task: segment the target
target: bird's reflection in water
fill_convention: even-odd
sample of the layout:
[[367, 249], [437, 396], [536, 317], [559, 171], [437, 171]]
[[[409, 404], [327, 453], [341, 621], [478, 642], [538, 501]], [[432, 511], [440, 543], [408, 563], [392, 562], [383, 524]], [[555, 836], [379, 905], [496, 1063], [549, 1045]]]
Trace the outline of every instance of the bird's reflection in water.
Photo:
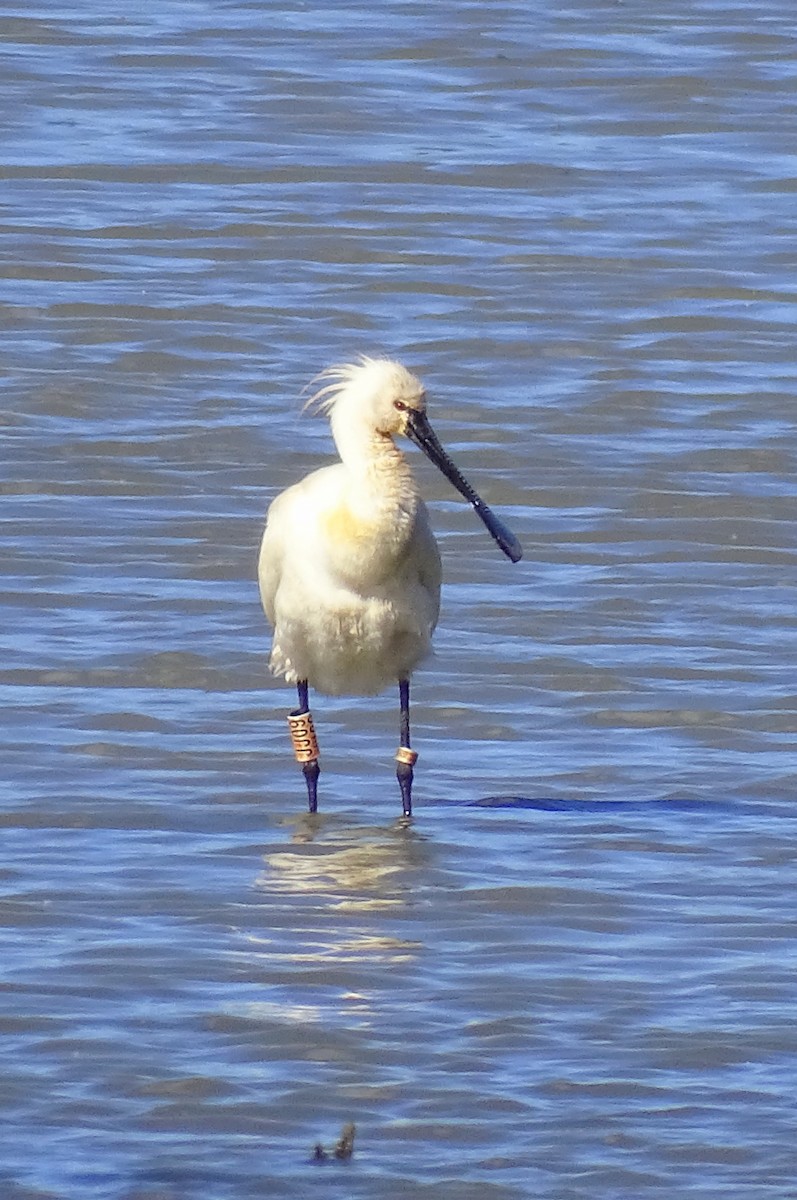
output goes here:
[[246, 1003], [244, 1016], [310, 1027], [314, 1025], [371, 1025], [379, 1006], [376, 998], [386, 979], [385, 967], [400, 969], [389, 974], [394, 988], [423, 952], [423, 943], [411, 935], [417, 931], [416, 912], [419, 892], [424, 893], [429, 867], [429, 842], [401, 820], [390, 827], [352, 824], [351, 816], [304, 814], [286, 822], [292, 829], [291, 843], [265, 852], [263, 871], [255, 882], [264, 904], [264, 925], [244, 933], [249, 955], [256, 954], [261, 980], [279, 989], [279, 996]]
[[426, 840], [407, 821], [399, 820], [389, 827], [345, 825], [330, 817], [307, 813], [291, 820], [293, 827], [290, 847], [265, 855], [266, 869], [257, 880], [257, 887], [272, 894], [313, 896], [323, 898], [325, 910], [356, 912], [403, 907], [412, 902], [418, 873], [426, 861]]

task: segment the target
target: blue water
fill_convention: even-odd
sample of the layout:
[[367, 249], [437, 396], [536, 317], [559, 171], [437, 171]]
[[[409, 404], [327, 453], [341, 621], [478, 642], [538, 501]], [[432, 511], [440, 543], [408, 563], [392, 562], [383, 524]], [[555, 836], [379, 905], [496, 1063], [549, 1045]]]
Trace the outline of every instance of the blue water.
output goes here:
[[[52, 2], [0, 15], [4, 49], [0, 309], [4, 368], [2, 658], [0, 1073], [2, 1200], [230, 1200], [306, 1197], [508, 1200], [691, 1195], [719, 1200], [779, 1200], [797, 1195], [795, 1141], [795, 570], [793, 12], [777, 0], [744, 11], [725, 3], [518, 5], [386, 3], [377, 7], [185, 2], [130, 13]], [[283, 719], [295, 698], [267, 675], [268, 635], [253, 582], [257, 547], [269, 499], [333, 452], [325, 422], [301, 416], [302, 390], [319, 369], [362, 352], [395, 354], [425, 379], [440, 440], [524, 545], [524, 562], [509, 565], [447, 484], [413, 456], [444, 556], [445, 589], [435, 657], [413, 680], [416, 820], [403, 828], [394, 776], [397, 699], [313, 701], [322, 754], [319, 817], [310, 819]], [[310, 1162], [317, 1141], [331, 1149], [349, 1119], [358, 1126], [352, 1162]]]

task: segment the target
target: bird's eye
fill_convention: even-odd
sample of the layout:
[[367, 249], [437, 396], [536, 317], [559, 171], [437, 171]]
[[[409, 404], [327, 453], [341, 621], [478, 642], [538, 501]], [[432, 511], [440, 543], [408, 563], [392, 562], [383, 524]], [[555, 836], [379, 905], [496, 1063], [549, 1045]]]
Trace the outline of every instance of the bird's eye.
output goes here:
[[398, 411], [406, 411], [407, 406], [403, 401], [399, 400], [394, 400], [394, 408]]

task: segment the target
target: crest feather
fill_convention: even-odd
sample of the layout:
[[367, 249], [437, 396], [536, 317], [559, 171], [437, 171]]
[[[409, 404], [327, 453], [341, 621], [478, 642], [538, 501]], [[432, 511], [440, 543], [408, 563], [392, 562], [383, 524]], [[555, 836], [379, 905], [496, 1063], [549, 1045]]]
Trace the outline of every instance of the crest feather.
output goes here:
[[310, 388], [319, 383], [324, 383], [308, 399], [303, 406], [303, 411], [311, 411], [315, 414], [329, 414], [335, 406], [340, 394], [347, 385], [351, 383], [360, 371], [375, 364], [378, 360], [361, 354], [355, 362], [333, 365], [323, 370], [311, 380], [307, 387]]

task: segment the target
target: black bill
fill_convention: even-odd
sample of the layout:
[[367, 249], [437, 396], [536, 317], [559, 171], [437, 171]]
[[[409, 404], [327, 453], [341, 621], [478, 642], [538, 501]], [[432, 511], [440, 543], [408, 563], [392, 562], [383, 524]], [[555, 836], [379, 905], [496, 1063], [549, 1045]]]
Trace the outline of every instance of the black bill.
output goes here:
[[416, 410], [409, 410], [406, 433], [410, 440], [419, 447], [472, 506], [500, 548], [513, 563], [522, 558], [522, 549], [517, 539], [484, 502], [462, 475], [440, 443], [425, 414]]

